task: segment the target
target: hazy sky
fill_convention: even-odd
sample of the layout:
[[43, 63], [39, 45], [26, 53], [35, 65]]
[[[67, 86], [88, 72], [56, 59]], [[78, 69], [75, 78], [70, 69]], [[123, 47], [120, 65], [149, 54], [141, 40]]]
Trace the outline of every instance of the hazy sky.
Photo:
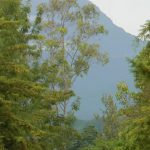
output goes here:
[[110, 17], [115, 24], [121, 27], [126, 31], [132, 34], [137, 35], [141, 25], [145, 23], [146, 20], [150, 20], [150, 0], [89, 0], [94, 3], [109, 17]]

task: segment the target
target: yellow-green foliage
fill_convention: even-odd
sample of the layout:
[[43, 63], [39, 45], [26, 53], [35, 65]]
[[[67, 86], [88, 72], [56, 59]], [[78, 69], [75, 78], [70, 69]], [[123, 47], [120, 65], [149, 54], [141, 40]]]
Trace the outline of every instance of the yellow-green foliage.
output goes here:
[[[71, 130], [61, 127], [61, 123], [65, 124], [65, 118], [60, 119], [55, 108], [57, 102], [64, 101], [75, 94], [70, 90], [64, 92], [62, 91], [50, 91], [49, 86], [44, 79], [49, 78], [48, 73], [53, 70], [53, 67], [48, 67], [44, 62], [40, 64], [38, 63], [41, 55], [40, 51], [42, 51], [38, 49], [38, 40], [43, 40], [43, 37], [36, 34], [38, 31], [38, 24], [40, 21], [40, 11], [35, 21], [33, 33], [29, 32], [31, 28], [28, 16], [30, 9], [28, 5], [23, 5], [21, 0], [1, 0], [0, 3], [0, 149], [7, 150], [30, 150], [52, 149], [59, 146], [60, 148], [62, 141], [58, 138], [59, 142], [54, 141], [58, 135], [59, 138], [59, 132], [66, 133], [67, 137], [71, 136]], [[45, 70], [45, 74], [42, 74], [43, 67], [48, 68]], [[56, 82], [59, 82], [55, 76], [56, 75], [50, 75], [55, 77]], [[36, 42], [36, 47], [30, 43], [32, 41], [34, 45]], [[55, 128], [55, 123], [59, 126]], [[59, 31], [64, 32], [64, 29]], [[67, 129], [68, 135], [66, 132]]]
[[[150, 43], [149, 40], [147, 44], [143, 49], [134, 59], [130, 60], [130, 62], [132, 65], [132, 70], [133, 74], [134, 74], [136, 87], [138, 88], [139, 92], [135, 93], [131, 93], [128, 89], [123, 87], [124, 88], [120, 91], [123, 91], [125, 97], [126, 94], [126, 99], [129, 100], [129, 104], [124, 108], [121, 111], [125, 118], [126, 116], [122, 129], [120, 133], [120, 137], [122, 142], [122, 149], [124, 150], [129, 149], [142, 150], [146, 150], [150, 149]], [[138, 35], [142, 38], [146, 38], [148, 41], [149, 39], [149, 34], [150, 30], [149, 26], [149, 22], [147, 22], [143, 27], [140, 34]]]

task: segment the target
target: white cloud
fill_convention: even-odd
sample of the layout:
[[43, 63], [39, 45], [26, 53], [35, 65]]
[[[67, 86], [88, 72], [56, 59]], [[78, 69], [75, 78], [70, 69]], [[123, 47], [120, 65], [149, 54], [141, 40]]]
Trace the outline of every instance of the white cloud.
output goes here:
[[110, 17], [115, 24], [123, 28], [128, 32], [132, 34], [137, 35], [140, 28], [140, 26], [144, 24], [146, 20], [150, 20], [150, 0], [89, 0], [98, 6], [108, 17]]

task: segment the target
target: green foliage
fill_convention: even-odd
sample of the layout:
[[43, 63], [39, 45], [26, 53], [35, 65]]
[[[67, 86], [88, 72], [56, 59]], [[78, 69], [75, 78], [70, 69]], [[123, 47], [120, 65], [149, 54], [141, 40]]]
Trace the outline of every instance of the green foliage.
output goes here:
[[101, 137], [98, 138], [98, 140], [97, 138], [94, 144], [94, 145], [81, 149], [84, 150], [123, 150], [116, 147], [120, 144], [116, 141], [114, 140], [105, 140]]
[[102, 138], [109, 140], [117, 138], [119, 126], [118, 112], [117, 107], [114, 101], [112, 96], [110, 95], [104, 95], [101, 100], [104, 106], [103, 117], [103, 135], [104, 137]]
[[[122, 86], [119, 86], [120, 94], [119, 99], [124, 102], [126, 98], [126, 102], [128, 101], [128, 105], [126, 105], [127, 103], [122, 103], [125, 107], [120, 110], [122, 115], [123, 118], [124, 116], [124, 119], [121, 130], [119, 135], [122, 143], [123, 144], [119, 147], [124, 150], [129, 149], [143, 150], [147, 150], [150, 149], [150, 135], [149, 137], [150, 131], [150, 95], [149, 97], [150, 89], [150, 71], [149, 73], [150, 67], [150, 58], [149, 60], [150, 52], [149, 41], [148, 42], [146, 46], [143, 49], [134, 59], [130, 60], [130, 62], [132, 66], [132, 71], [134, 75], [135, 79], [135, 84], [139, 91], [135, 93], [130, 92], [128, 88], [120, 88]], [[149, 32], [150, 30], [149, 26], [149, 22], [147, 22], [143, 27], [140, 34], [139, 33], [139, 37], [143, 38], [143, 37], [149, 40]]]
[[97, 130], [93, 127], [95, 126], [88, 126], [81, 131], [83, 132], [81, 132], [79, 137], [75, 139], [73, 139], [72, 143], [69, 149], [67, 150], [81, 150], [89, 146], [93, 145], [96, 138], [98, 134]]
[[150, 40], [150, 20], [147, 20], [149, 21], [145, 21], [147, 22], [141, 27], [140, 32], [138, 36], [140, 39]]
[[[75, 95], [71, 88], [76, 77], [81, 76], [87, 73], [91, 63], [96, 60], [99, 60], [104, 63], [107, 62], [107, 56], [103, 54], [99, 53], [99, 47], [97, 43], [89, 43], [90, 39], [91, 38], [99, 34], [104, 33], [104, 27], [97, 23], [98, 14], [94, 6], [90, 4], [81, 8], [78, 4], [76, 0], [71, 1], [67, 0], [62, 1], [58, 0], [51, 0], [48, 8], [47, 5], [41, 4], [37, 9], [37, 15], [35, 20], [32, 24], [29, 20], [30, 7], [29, 2], [26, 3], [20, 0], [1, 0], [0, 3], [0, 141], [1, 149], [15, 150], [20, 149], [38, 149], [54, 149], [65, 150], [69, 148], [72, 140], [78, 138], [78, 133], [70, 127], [74, 121], [74, 112], [79, 109], [79, 99], [72, 104], [72, 112], [67, 113], [67, 108], [68, 100]], [[86, 146], [94, 140], [96, 132], [92, 130], [83, 135], [82, 139]], [[43, 47], [46, 48], [49, 54], [49, 58], [41, 61]], [[69, 26], [74, 24], [76, 32], [72, 32]], [[42, 31], [46, 31], [44, 35], [38, 35]], [[91, 20], [95, 22], [95, 26], [91, 24]], [[89, 132], [89, 136], [85, 135]], [[91, 133], [95, 135], [91, 137]]]
[[132, 100], [134, 93], [131, 93], [129, 89], [127, 84], [125, 82], [121, 82], [117, 84], [117, 87], [116, 98], [119, 102], [121, 106], [122, 107], [126, 108], [130, 106], [131, 104], [132, 106], [133, 101]]
[[[69, 89], [64, 91], [60, 90], [50, 90], [49, 87], [54, 83], [61, 84], [60, 79], [55, 76], [59, 69], [52, 65], [47, 64], [47, 61], [43, 61], [39, 64], [42, 55], [40, 45], [43, 41], [43, 36], [38, 35], [40, 27], [39, 25], [42, 12], [40, 8], [39, 10], [35, 22], [32, 27], [31, 24], [28, 17], [29, 17], [30, 8], [27, 3], [27, 5], [23, 5], [21, 0], [1, 0], [0, 3], [0, 143], [1, 149], [14, 150], [21, 149], [26, 150], [35, 149], [39, 150], [44, 149], [65, 149], [65, 148], [69, 141], [68, 139], [77, 134], [74, 130], [71, 129], [70, 125], [73, 121], [73, 117], [69, 116], [68, 118], [59, 115], [56, 106], [57, 103], [64, 101], [74, 95], [73, 91]], [[65, 136], [64, 140], [61, 135], [61, 134]]]
[[[40, 93], [43, 91], [43, 87], [37, 84], [32, 82], [29, 78], [30, 72], [30, 68], [27, 59], [30, 54], [32, 47], [26, 43], [31, 39], [35, 40], [30, 35], [26, 35], [29, 29], [28, 15], [29, 11], [28, 7], [21, 5], [21, 1], [17, 0], [2, 0], [0, 7], [0, 21], [1, 19], [0, 26], [0, 60], [1, 58], [0, 65], [0, 107], [0, 128], [1, 142], [3, 146], [3, 149], [27, 149], [28, 146], [34, 144], [27, 140], [27, 133], [29, 133], [28, 138], [32, 137], [36, 137], [33, 132], [37, 129], [31, 125], [30, 121], [22, 117], [24, 113], [22, 108], [23, 104], [23, 101], [29, 102], [29, 99], [34, 100], [38, 97], [40, 97]], [[41, 132], [40, 130], [37, 130], [37, 134]]]

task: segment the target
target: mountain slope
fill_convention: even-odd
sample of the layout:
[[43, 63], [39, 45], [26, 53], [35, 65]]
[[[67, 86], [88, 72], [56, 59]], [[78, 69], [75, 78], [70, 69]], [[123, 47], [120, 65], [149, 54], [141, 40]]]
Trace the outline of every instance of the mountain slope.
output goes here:
[[[127, 33], [121, 28], [115, 25], [104, 13], [99, 10], [101, 15], [100, 16], [100, 21], [105, 27], [108, 32], [108, 34], [101, 37], [100, 38], [99, 42], [100, 42], [101, 49], [99, 50], [106, 51], [109, 53], [110, 61], [107, 65], [103, 67], [100, 65], [93, 65], [90, 70], [88, 74], [85, 78], [79, 79], [77, 81], [74, 86], [74, 88], [76, 92], [81, 98], [81, 105], [80, 110], [81, 111], [77, 112], [77, 116], [83, 119], [89, 119], [93, 117], [93, 113], [99, 113], [99, 109], [102, 107], [100, 101], [100, 97], [104, 94], [108, 93], [109, 94], [115, 94], [116, 86], [117, 83], [121, 81], [126, 81], [130, 88], [134, 89], [134, 87], [132, 75], [129, 69], [129, 65], [127, 61], [127, 57], [132, 57], [136, 55], [140, 48], [140, 47], [136, 49], [135, 45], [134, 44], [135, 38], [132, 34]], [[84, 3], [88, 3], [88, 1], [84, 0]]]
[[[123, 80], [127, 82], [130, 87], [133, 88], [133, 79], [131, 74], [129, 70], [129, 65], [126, 59], [127, 57], [131, 57], [135, 56], [138, 50], [134, 51], [133, 41], [136, 40], [134, 36], [128, 33], [127, 33], [121, 28], [115, 25], [104, 13], [99, 10], [100, 14], [101, 14], [99, 19], [100, 23], [104, 25], [108, 32], [108, 34], [103, 36], [100, 36], [98, 41], [96, 42], [99, 42], [101, 47], [100, 51], [106, 51], [108, 52], [110, 57], [110, 63], [103, 67], [99, 64], [96, 64], [92, 66], [88, 74], [88, 75], [83, 78], [79, 78], [75, 83], [73, 87], [77, 94], [77, 95], [81, 97], [81, 105], [80, 110], [77, 114], [78, 118], [85, 120], [85, 119], [89, 120], [93, 117], [93, 113], [99, 113], [99, 108], [101, 108], [100, 99], [101, 96], [106, 93], [114, 94], [115, 93], [116, 85], [118, 82]], [[35, 7], [36, 7], [38, 3], [48, 1], [46, 0], [34, 0], [32, 1], [33, 9], [33, 16], [35, 13]], [[80, 0], [80, 5], [86, 4], [90, 1], [86, 0]], [[94, 39], [92, 40], [96, 40], [98, 39]]]

